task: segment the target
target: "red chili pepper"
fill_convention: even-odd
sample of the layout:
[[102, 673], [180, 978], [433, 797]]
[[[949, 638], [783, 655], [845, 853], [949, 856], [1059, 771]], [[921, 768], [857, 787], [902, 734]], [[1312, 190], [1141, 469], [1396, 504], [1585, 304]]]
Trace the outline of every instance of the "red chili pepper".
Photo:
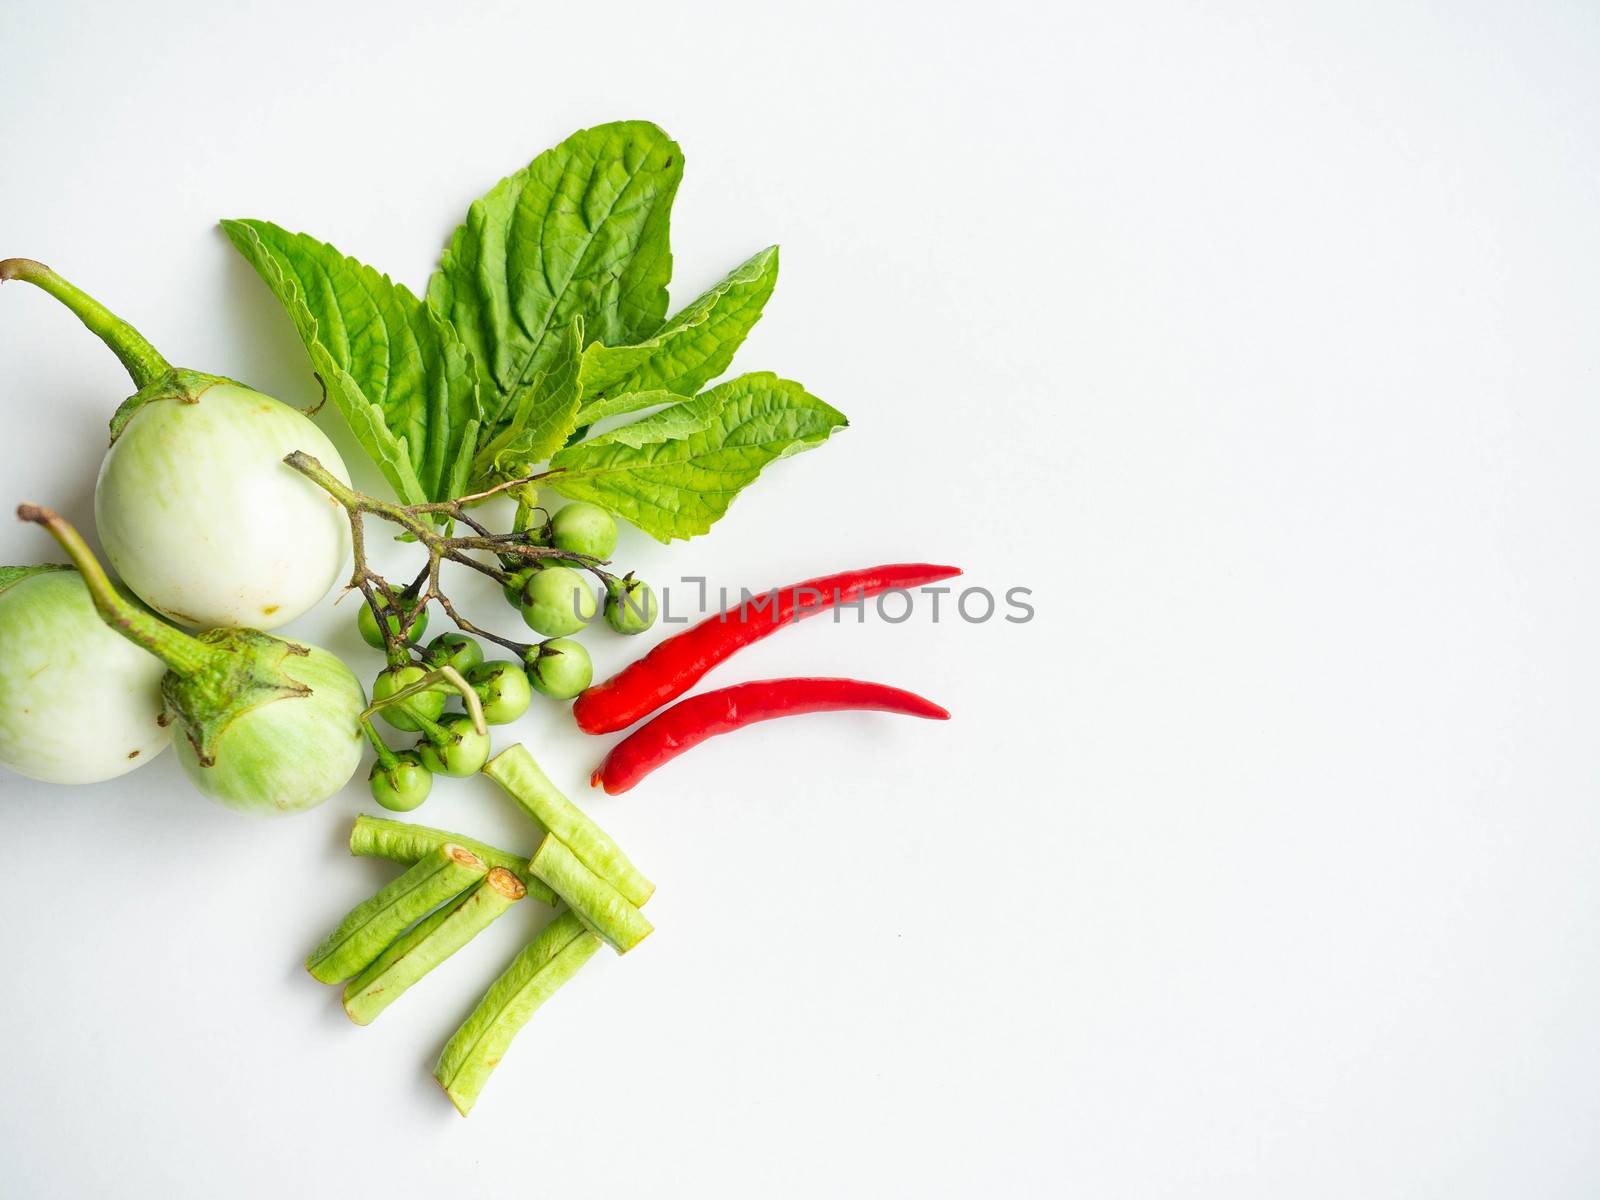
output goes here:
[[881, 684], [842, 678], [788, 678], [740, 684], [694, 696], [659, 714], [613, 747], [591, 777], [591, 783], [614, 795], [630, 789], [653, 770], [706, 739], [765, 720], [813, 712], [844, 710], [885, 711], [929, 719], [948, 720], [948, 710], [911, 692]]
[[961, 574], [958, 567], [920, 563], [880, 565], [816, 578], [757, 596], [668, 638], [607, 681], [590, 687], [577, 698], [573, 710], [579, 728], [596, 735], [623, 729], [687, 692], [699, 679], [738, 650], [798, 620], [843, 603], [853, 603], [890, 590], [913, 588]]

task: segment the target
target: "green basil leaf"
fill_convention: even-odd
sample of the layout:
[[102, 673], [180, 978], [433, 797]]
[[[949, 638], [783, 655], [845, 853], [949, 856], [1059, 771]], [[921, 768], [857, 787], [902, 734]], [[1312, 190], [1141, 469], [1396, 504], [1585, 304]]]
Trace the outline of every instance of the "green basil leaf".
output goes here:
[[688, 395], [662, 389], [644, 391], [628, 391], [584, 402], [578, 411], [575, 427], [585, 427], [607, 417], [621, 415], [670, 404], [677, 404], [686, 400]]
[[737, 494], [771, 462], [816, 446], [848, 423], [843, 415], [797, 384], [766, 372], [737, 377], [686, 402], [558, 452], [549, 462], [555, 472], [540, 483], [567, 497], [597, 503], [664, 542], [706, 532], [726, 511]]
[[466, 220], [454, 233], [426, 290], [429, 303], [454, 324], [476, 360], [487, 427], [498, 430], [523, 392], [558, 354], [561, 334], [575, 315], [584, 318], [586, 338], [614, 345], [634, 344], [659, 328], [666, 312], [671, 263], [669, 232], [670, 207], [682, 175], [682, 151], [660, 128], [647, 122], [629, 120], [579, 131], [500, 183], [471, 205]]
[[311, 357], [315, 372], [364, 449], [373, 457], [404, 503], [442, 500], [463, 493], [468, 481], [481, 420], [471, 354], [450, 325], [406, 288], [322, 242], [260, 220], [224, 220], [223, 229], [285, 307]]
[[519, 394], [508, 422], [479, 450], [473, 466], [474, 490], [526, 474], [561, 447], [575, 427], [580, 398], [579, 376], [583, 339], [584, 320], [580, 315], [569, 322], [552, 361]]
[[726, 403], [726, 399], [707, 392], [698, 397], [685, 397], [662, 391], [630, 394], [635, 399], [652, 398], [654, 404], [670, 405], [639, 420], [609, 431], [590, 440], [586, 445], [601, 446], [619, 444], [635, 448], [687, 437], [710, 427]]
[[777, 280], [778, 248], [773, 246], [760, 251], [679, 312], [645, 342], [630, 346], [611, 346], [597, 342], [586, 349], [583, 362], [585, 406], [579, 413], [580, 425], [598, 418], [589, 412], [590, 406], [622, 393], [660, 389], [691, 396], [728, 368], [738, 348], [760, 316]]

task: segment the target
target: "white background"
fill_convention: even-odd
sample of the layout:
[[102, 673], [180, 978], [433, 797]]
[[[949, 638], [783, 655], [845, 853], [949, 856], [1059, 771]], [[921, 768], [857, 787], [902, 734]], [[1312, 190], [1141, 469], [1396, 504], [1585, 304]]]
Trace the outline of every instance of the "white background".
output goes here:
[[[0, 1194], [19, 1197], [458, 1195], [1309, 1197], [1591, 1197], [1600, 1185], [1600, 779], [1597, 633], [1600, 18], [1591, 4], [710, 4], [51, 4], [0, 12], [0, 253], [38, 256], [130, 318], [177, 363], [236, 376], [301, 405], [316, 393], [290, 325], [214, 222], [253, 215], [312, 232], [418, 288], [469, 200], [577, 127], [648, 116], [681, 140], [689, 164], [673, 218], [678, 304], [768, 241], [783, 245], [779, 289], [737, 365], [795, 376], [853, 418], [831, 445], [775, 467], [707, 538], [665, 549], [630, 533], [619, 554], [650, 577], [764, 586], [850, 565], [909, 558], [958, 560], [976, 585], [1035, 589], [1033, 623], [808, 623], [745, 653], [716, 680], [844, 672], [921, 689], [956, 711], [947, 727], [879, 717], [813, 717], [721, 740], [592, 812], [658, 881], [654, 937], [629, 958], [598, 957], [529, 1024], [468, 1122], [457, 1118], [428, 1075], [443, 1040], [538, 921], [529, 911], [494, 928], [365, 1030], [299, 964], [336, 917], [391, 874], [341, 849], [352, 816], [372, 808], [359, 781], [311, 816], [264, 824], [207, 805], [167, 757], [121, 781], [69, 791], [1, 777]], [[130, 387], [115, 361], [45, 295], [20, 285], [0, 289], [0, 491], [87, 519], [108, 416]], [[529, 831], [488, 783], [442, 781], [419, 819], [516, 846]], [[575, 796], [600, 749], [551, 704], [512, 729]], [[331, 601], [289, 630], [377, 669]], [[0, 561], [51, 559], [41, 532], [0, 522]], [[604, 672], [643, 647], [597, 630], [590, 640]]]

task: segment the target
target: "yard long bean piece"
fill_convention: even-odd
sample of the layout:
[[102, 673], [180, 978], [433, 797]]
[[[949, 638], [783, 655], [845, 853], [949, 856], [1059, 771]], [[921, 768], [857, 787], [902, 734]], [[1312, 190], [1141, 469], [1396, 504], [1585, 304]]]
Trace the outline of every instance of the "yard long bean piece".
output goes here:
[[446, 1044], [433, 1073], [458, 1111], [465, 1117], [514, 1038], [536, 1010], [593, 955], [601, 943], [570, 911], [558, 915], [513, 961], [488, 990], [469, 1017]]
[[626, 953], [653, 931], [653, 927], [640, 911], [615, 889], [581, 862], [563, 842], [552, 833], [546, 836], [529, 865], [530, 870], [549, 885], [583, 923], [620, 953]]
[[393, 942], [370, 966], [346, 986], [343, 1005], [351, 1020], [360, 1025], [368, 1024], [407, 989], [454, 953], [527, 894], [527, 889], [513, 872], [495, 866], [482, 881], [453, 904], [445, 905]]
[[489, 761], [482, 771], [501, 786], [542, 829], [558, 838], [587, 868], [609, 884], [633, 906], [642, 905], [653, 893], [655, 885], [638, 870], [610, 837], [594, 821], [555, 787], [522, 744], [514, 744]]
[[307, 959], [307, 970], [323, 983], [338, 983], [359, 973], [380, 956], [384, 949], [410, 925], [481, 880], [489, 869], [481, 859], [458, 844], [446, 843], [412, 865], [407, 871], [350, 912]]
[[511, 852], [447, 831], [390, 819], [360, 815], [352, 828], [349, 841], [351, 853], [357, 856], [378, 857], [409, 865], [448, 843], [456, 844], [470, 851], [491, 867], [502, 867], [515, 873], [527, 888], [530, 896], [547, 904], [556, 904], [556, 897], [550, 888], [527, 870], [529, 856]]

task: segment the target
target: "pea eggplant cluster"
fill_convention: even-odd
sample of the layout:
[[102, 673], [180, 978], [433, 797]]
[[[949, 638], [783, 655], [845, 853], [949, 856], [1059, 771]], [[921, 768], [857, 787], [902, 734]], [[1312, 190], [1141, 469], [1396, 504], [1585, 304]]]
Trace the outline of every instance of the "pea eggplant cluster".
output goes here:
[[[356, 616], [360, 638], [389, 659], [371, 686], [376, 716], [395, 731], [419, 735], [414, 747], [394, 750], [367, 718], [361, 726], [376, 755], [369, 777], [370, 793], [383, 808], [410, 812], [428, 799], [434, 776], [471, 777], [487, 763], [491, 746], [484, 726], [516, 722], [529, 709], [534, 691], [556, 700], [570, 700], [588, 687], [594, 674], [588, 650], [576, 638], [602, 609], [582, 571], [597, 570], [605, 586], [604, 620], [616, 632], [635, 635], [653, 626], [659, 611], [651, 585], [630, 575], [620, 579], [597, 569], [615, 550], [618, 532], [614, 518], [596, 505], [581, 501], [568, 503], [551, 514], [536, 506], [519, 505], [511, 535], [519, 546], [549, 548], [553, 554], [531, 560], [506, 556], [497, 575], [504, 597], [543, 641], [527, 645], [486, 633], [519, 657], [487, 660], [480, 642], [462, 631], [446, 632], [421, 645], [429, 623], [428, 603], [420, 593], [426, 577], [395, 593], [383, 582]], [[482, 720], [476, 722], [469, 712], [445, 713], [457, 678], [476, 696]]]

